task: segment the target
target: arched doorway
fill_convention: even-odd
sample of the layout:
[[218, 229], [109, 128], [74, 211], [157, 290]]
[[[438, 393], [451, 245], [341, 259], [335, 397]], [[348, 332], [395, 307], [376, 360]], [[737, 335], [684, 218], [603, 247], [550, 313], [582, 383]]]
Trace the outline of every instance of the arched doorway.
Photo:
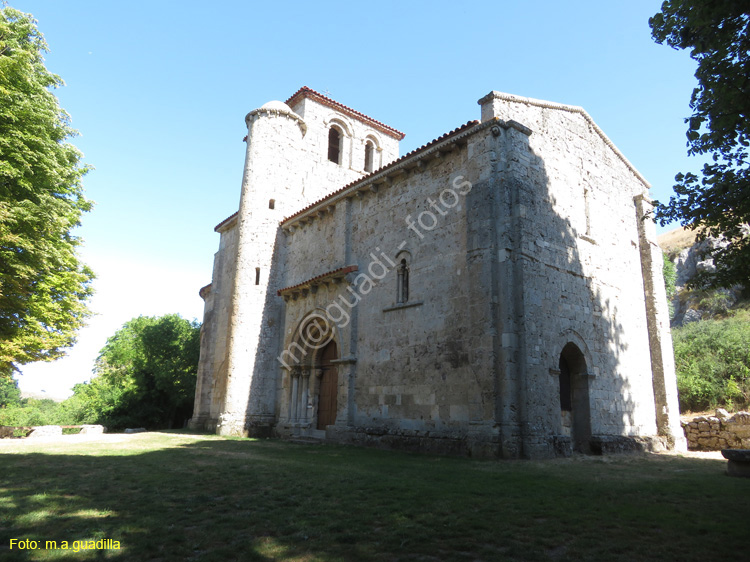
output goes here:
[[567, 343], [562, 351], [559, 360], [559, 372], [560, 402], [563, 433], [570, 436], [573, 449], [577, 451], [586, 453], [590, 451], [591, 424], [590, 413], [589, 390], [588, 386], [589, 380], [585, 357], [579, 348], [573, 343]]
[[325, 430], [327, 425], [333, 425], [336, 420], [337, 409], [338, 381], [338, 370], [336, 366], [332, 361], [337, 358], [337, 347], [335, 341], [331, 340], [321, 351], [319, 358], [319, 365], [320, 379], [318, 387], [318, 407], [317, 430]]

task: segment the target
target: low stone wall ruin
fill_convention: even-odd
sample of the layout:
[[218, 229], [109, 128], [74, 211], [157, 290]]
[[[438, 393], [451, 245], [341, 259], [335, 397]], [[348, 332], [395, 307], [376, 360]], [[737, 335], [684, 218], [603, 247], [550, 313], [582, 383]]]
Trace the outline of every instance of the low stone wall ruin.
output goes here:
[[698, 416], [687, 422], [681, 422], [687, 441], [689, 450], [702, 451], [712, 451], [724, 449], [750, 449], [750, 412], [743, 411], [730, 416], [726, 410], [718, 409], [714, 416]]
[[34, 438], [63, 436], [63, 428], [75, 428], [80, 429], [79, 434], [101, 434], [106, 432], [106, 428], [102, 425], [88, 424], [82, 425], [66, 425], [64, 426], [54, 425], [27, 427], [17, 426], [0, 426], [0, 439], [13, 438]]

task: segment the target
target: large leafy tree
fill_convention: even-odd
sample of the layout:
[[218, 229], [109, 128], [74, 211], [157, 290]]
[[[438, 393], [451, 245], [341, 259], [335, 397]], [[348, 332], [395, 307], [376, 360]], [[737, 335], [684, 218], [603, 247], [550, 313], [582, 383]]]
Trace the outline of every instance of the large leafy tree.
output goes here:
[[698, 278], [696, 284], [717, 287], [730, 287], [739, 283], [749, 289], [750, 269], [750, 242], [745, 225], [750, 221], [750, 163], [748, 156], [750, 137], [750, 0], [667, 0], [662, 5], [661, 11], [649, 20], [653, 37], [657, 43], [665, 43], [677, 49], [688, 49], [698, 64], [696, 75], [698, 86], [693, 90], [690, 104], [693, 114], [687, 121], [688, 154], [711, 156], [700, 175], [685, 173], [676, 175], [675, 193], [667, 204], [658, 204], [656, 214], [662, 225], [678, 219], [683, 226], [698, 230], [699, 240], [709, 236], [722, 238], [727, 244], [712, 251], [717, 273]]
[[4, 6], [0, 11], [0, 376], [7, 376], [20, 364], [58, 358], [75, 340], [75, 333], [89, 314], [86, 302], [91, 293], [92, 271], [80, 262], [76, 250], [81, 241], [70, 232], [79, 224], [82, 212], [90, 210], [91, 203], [84, 198], [81, 179], [89, 168], [81, 163], [81, 153], [66, 140], [77, 133], [70, 127], [68, 114], [62, 109], [51, 90], [63, 84], [62, 79], [46, 70], [43, 58], [47, 46], [32, 16]]
[[200, 345], [200, 325], [181, 318], [177, 313], [160, 317], [140, 317], [130, 320], [109, 339], [101, 351], [95, 367], [95, 376], [90, 383], [75, 386], [75, 396], [81, 400], [81, 412], [85, 412], [85, 421], [97, 421], [113, 427], [126, 426], [145, 426], [151, 428], [180, 426], [192, 413]]

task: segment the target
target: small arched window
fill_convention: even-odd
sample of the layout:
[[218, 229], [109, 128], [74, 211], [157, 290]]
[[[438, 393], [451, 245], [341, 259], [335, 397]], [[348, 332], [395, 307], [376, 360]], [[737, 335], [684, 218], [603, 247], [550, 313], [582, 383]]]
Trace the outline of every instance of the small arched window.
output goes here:
[[364, 170], [367, 172], [373, 172], [374, 150], [374, 144], [370, 141], [365, 142], [365, 151]]
[[397, 303], [407, 303], [409, 296], [409, 267], [405, 258], [400, 261], [397, 267]]
[[269, 209], [274, 210], [275, 208], [275, 199], [270, 199], [269, 202]]
[[341, 132], [336, 127], [332, 127], [329, 129], [328, 148], [328, 159], [332, 162], [338, 164], [340, 163], [341, 147]]

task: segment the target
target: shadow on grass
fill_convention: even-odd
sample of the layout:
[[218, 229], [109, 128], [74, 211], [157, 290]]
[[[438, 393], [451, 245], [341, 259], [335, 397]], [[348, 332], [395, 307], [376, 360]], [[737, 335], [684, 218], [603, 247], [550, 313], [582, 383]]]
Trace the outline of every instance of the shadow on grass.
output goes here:
[[[733, 558], [746, 547], [750, 480], [725, 477], [723, 461], [673, 457], [581, 457], [549, 461], [478, 461], [333, 446], [304, 446], [275, 441], [230, 440], [149, 433], [142, 438], [109, 445], [79, 443], [67, 454], [32, 452], [3, 453], [0, 492], [0, 558], [7, 560], [79, 559], [162, 560], [697, 560]], [[101, 540], [119, 540], [121, 550], [85, 551], [44, 550], [45, 541]], [[40, 540], [39, 550], [9, 550], [10, 539]]]

